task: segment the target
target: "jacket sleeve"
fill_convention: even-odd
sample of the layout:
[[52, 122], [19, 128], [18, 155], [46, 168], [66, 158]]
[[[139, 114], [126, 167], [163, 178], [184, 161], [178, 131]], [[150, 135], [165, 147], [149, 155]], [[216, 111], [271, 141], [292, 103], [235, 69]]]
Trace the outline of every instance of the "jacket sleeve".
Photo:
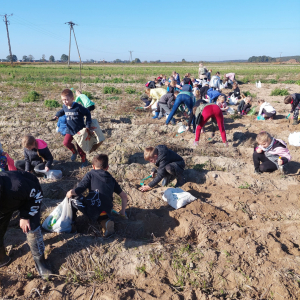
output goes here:
[[264, 107], [264, 105], [263, 103], [260, 107], [260, 109], [258, 115], [261, 115]]
[[91, 174], [87, 173], [77, 186], [75, 189], [75, 193], [78, 195], [82, 194], [86, 189], [91, 189], [91, 180], [90, 175]]
[[29, 195], [23, 196], [27, 197], [27, 198], [24, 204], [20, 209], [20, 218], [23, 219], [29, 219], [35, 216], [40, 210], [41, 202], [43, 199], [43, 193], [40, 185], [37, 178], [35, 178], [37, 182], [36, 183], [35, 188], [32, 188]]
[[147, 185], [152, 188], [153, 187], [156, 185], [167, 175], [164, 167], [159, 167], [157, 171], [157, 174], [156, 177]]
[[79, 109], [81, 113], [85, 116], [86, 116], [86, 127], [89, 128], [90, 128], [91, 124], [91, 115], [90, 111], [86, 108], [80, 105], [80, 108]]
[[25, 164], [25, 171], [29, 172], [30, 171], [30, 167], [31, 163], [28, 155], [26, 151], [27, 150], [24, 150]]
[[49, 169], [52, 164], [53, 162], [53, 157], [48, 147], [47, 147], [45, 148], [44, 148], [42, 152], [43, 158], [47, 161], [46, 165]]
[[64, 109], [62, 109], [56, 113], [56, 115], [58, 118], [64, 115], [65, 115]]

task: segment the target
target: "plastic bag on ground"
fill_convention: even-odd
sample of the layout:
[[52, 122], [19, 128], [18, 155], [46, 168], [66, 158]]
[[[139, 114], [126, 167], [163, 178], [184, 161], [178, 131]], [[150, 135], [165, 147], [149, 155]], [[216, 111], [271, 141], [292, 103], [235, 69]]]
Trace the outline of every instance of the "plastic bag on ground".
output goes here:
[[84, 128], [77, 133], [73, 137], [76, 142], [81, 148], [85, 153], [91, 153], [101, 146], [100, 145], [103, 143], [104, 139], [105, 141], [105, 136], [104, 136], [96, 119], [92, 119], [91, 126], [91, 128], [93, 131], [91, 135], [89, 134], [88, 133], [86, 128]]
[[62, 232], [70, 233], [72, 229], [72, 213], [71, 200], [67, 198], [65, 198], [50, 214], [45, 220], [42, 225], [43, 228], [48, 231], [53, 232], [61, 233]]
[[185, 125], [181, 125], [178, 130], [178, 133], [182, 133], [186, 131], [186, 126]]
[[178, 209], [197, 199], [197, 198], [190, 194], [191, 193], [186, 192], [180, 188], [168, 188], [164, 193], [162, 199], [167, 202], [168, 202], [169, 205], [176, 209]]
[[235, 110], [231, 107], [229, 107], [227, 111], [229, 114], [235, 114]]
[[228, 100], [229, 100], [229, 104], [232, 105], [236, 105], [238, 101], [238, 98], [237, 98], [232, 95], [233, 96], [230, 96]]
[[257, 115], [257, 120], [265, 120], [264, 116], [263, 115], [259, 115], [258, 117]]
[[288, 138], [289, 144], [295, 146], [300, 146], [300, 132], [293, 132], [295, 133], [290, 133], [289, 137]]
[[44, 170], [40, 170], [36, 168], [33, 170], [37, 173], [40, 173], [45, 175], [47, 179], [58, 180], [62, 178], [62, 171], [60, 170], [49, 170], [48, 172]]

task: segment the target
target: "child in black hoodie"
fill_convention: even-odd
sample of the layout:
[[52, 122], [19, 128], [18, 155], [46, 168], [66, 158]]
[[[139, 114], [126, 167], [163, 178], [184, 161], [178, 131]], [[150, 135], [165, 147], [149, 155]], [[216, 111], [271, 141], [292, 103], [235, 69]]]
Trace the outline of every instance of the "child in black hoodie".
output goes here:
[[300, 105], [300, 95], [299, 93], [296, 93], [289, 95], [284, 98], [284, 103], [287, 104], [291, 104], [291, 111], [289, 112], [293, 113], [293, 125], [297, 125], [298, 124], [298, 120]]
[[[122, 208], [119, 214], [126, 219], [125, 209], [127, 204], [127, 196], [115, 179], [107, 171], [109, 167], [108, 162], [108, 156], [104, 154], [99, 154], [94, 157], [92, 161], [93, 168], [94, 169], [87, 173], [75, 189], [70, 190], [66, 195], [69, 199], [73, 196], [80, 196], [82, 197], [76, 197], [75, 217], [78, 209], [90, 218], [95, 220], [101, 224], [104, 231], [104, 236], [107, 237], [114, 233], [114, 225], [113, 218], [111, 215], [111, 211], [113, 207], [113, 192], [117, 193], [122, 198]], [[87, 189], [89, 189], [89, 195], [86, 197], [80, 195]]]
[[183, 174], [185, 163], [182, 157], [173, 151], [169, 149], [164, 145], [158, 145], [156, 148], [152, 147], [147, 147], [144, 152], [144, 159], [153, 163], [159, 168], [157, 170], [153, 167], [151, 175], [154, 179], [147, 185], [140, 188], [140, 190], [144, 192], [149, 190], [159, 183], [163, 179], [162, 186], [167, 186], [171, 182], [174, 177], [178, 179], [175, 187], [178, 187], [184, 184], [184, 179]]

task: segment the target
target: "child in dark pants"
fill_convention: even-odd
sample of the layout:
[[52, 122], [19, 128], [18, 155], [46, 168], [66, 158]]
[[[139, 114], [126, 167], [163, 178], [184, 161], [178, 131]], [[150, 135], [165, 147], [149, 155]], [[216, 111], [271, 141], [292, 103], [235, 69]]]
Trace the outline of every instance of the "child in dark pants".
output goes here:
[[239, 114], [244, 115], [248, 115], [246, 114], [250, 111], [251, 107], [252, 97], [248, 96], [249, 97], [246, 97], [242, 100], [241, 101], [237, 109], [238, 113]]
[[158, 145], [156, 148], [152, 147], [147, 147], [144, 152], [144, 158], [145, 160], [155, 164], [158, 168], [156, 171], [155, 167], [152, 171], [151, 175], [154, 179], [147, 185], [140, 188], [140, 190], [144, 192], [149, 190], [159, 183], [162, 179], [162, 186], [167, 186], [171, 182], [174, 177], [178, 179], [175, 187], [178, 187], [184, 184], [184, 179], [183, 175], [185, 163], [182, 157], [165, 146], [163, 145]]
[[[127, 196], [113, 177], [107, 171], [109, 167], [108, 162], [108, 156], [104, 154], [99, 154], [94, 157], [92, 163], [94, 169], [87, 173], [75, 189], [69, 191], [66, 196], [71, 199], [74, 196], [81, 196], [76, 198], [75, 214], [73, 213], [76, 217], [76, 211], [79, 210], [91, 219], [99, 222], [104, 230], [104, 236], [107, 237], [114, 233], [114, 225], [113, 218], [111, 215], [111, 211], [113, 207], [113, 192], [117, 193], [122, 198], [122, 208], [119, 214], [126, 219], [125, 209], [127, 204]], [[89, 189], [89, 194], [86, 198], [80, 195], [87, 189]]]
[[0, 186], [1, 190], [0, 199], [0, 268], [6, 265], [10, 262], [11, 258], [6, 255], [4, 244], [4, 236], [7, 230], [11, 218], [14, 212], [18, 210], [20, 211], [20, 226], [24, 233], [26, 233], [28, 245], [29, 245], [38, 272], [43, 279], [47, 279], [52, 272], [46, 265], [46, 262], [44, 256], [44, 244], [40, 226], [40, 208], [43, 195], [39, 181], [34, 175], [23, 171], [8, 171], [0, 173]]
[[291, 104], [291, 111], [289, 112], [293, 113], [293, 125], [297, 125], [298, 123], [299, 112], [300, 106], [300, 95], [299, 93], [296, 93], [289, 95], [284, 98], [284, 103], [287, 104]]
[[273, 138], [269, 133], [263, 131], [257, 135], [256, 141], [260, 144], [255, 148], [255, 150], [253, 154], [253, 158], [255, 173], [259, 174], [263, 172], [272, 172], [278, 169], [284, 174], [283, 166], [291, 160], [291, 156], [287, 148], [285, 143], [281, 140]]
[[[71, 161], [75, 161], [79, 152], [82, 162], [82, 167], [86, 167], [88, 165], [88, 161], [86, 159], [86, 155], [81, 148], [77, 144], [77, 151], [72, 141], [74, 135], [81, 130], [86, 127], [90, 132], [91, 120], [91, 114], [89, 110], [78, 103], [74, 102], [73, 91], [66, 89], [62, 92], [61, 96], [63, 103], [63, 109], [57, 112], [54, 118], [57, 119], [65, 114], [67, 117], [67, 125], [66, 134], [63, 142], [64, 146], [68, 148], [73, 153], [71, 157]], [[84, 123], [84, 115], [86, 118], [86, 126]]]

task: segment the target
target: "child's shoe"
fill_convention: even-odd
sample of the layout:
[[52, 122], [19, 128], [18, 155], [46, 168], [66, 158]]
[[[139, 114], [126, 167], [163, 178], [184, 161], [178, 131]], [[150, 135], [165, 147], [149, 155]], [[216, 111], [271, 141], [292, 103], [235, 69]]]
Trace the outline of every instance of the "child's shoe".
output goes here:
[[82, 162], [81, 167], [82, 168], [87, 167], [89, 163], [88, 160], [86, 160]]
[[75, 150], [76, 151], [72, 154], [71, 159], [71, 161], [75, 161], [77, 157], [78, 152]]
[[105, 238], [106, 237], [108, 237], [115, 233], [114, 227], [114, 223], [113, 221], [108, 219], [109, 220], [105, 219], [107, 220], [102, 220], [101, 223], [102, 228], [103, 228]]
[[254, 173], [259, 175], [263, 173], [258, 169], [256, 169], [255, 168]]
[[159, 114], [159, 112], [155, 112], [155, 115], [151, 118], [154, 119], [158, 118]]

